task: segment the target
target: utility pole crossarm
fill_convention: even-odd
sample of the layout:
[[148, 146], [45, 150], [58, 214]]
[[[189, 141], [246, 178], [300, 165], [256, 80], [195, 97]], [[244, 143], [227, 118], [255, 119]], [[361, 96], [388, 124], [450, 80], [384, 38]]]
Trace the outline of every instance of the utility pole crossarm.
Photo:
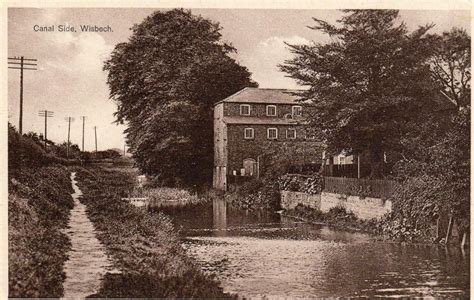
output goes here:
[[9, 69], [13, 69], [28, 70], [38, 70], [36, 69], [31, 68], [19, 67], [8, 67]]
[[46, 110], [41, 110], [43, 111], [39, 111], [38, 115], [45, 118], [45, 122], [44, 139], [44, 146], [46, 152], [47, 150], [47, 118], [52, 117], [54, 117], [54, 112]]
[[32, 61], [37, 61], [37, 59], [24, 58], [23, 56], [19, 57], [8, 57], [9, 60], [17, 60]]
[[8, 64], [13, 65], [22, 65], [33, 66], [37, 66], [37, 64], [25, 63], [22, 64], [20, 61], [20, 63], [16, 62], [8, 62]]

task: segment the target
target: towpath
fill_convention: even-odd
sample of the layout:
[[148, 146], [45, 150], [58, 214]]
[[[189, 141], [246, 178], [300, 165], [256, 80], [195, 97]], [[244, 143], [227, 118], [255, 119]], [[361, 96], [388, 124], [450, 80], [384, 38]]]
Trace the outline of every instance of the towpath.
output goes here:
[[82, 194], [75, 179], [74, 171], [71, 175], [71, 179], [74, 192], [72, 196], [74, 200], [74, 208], [72, 209], [66, 233], [69, 237], [72, 243], [72, 247], [68, 254], [69, 258], [65, 263], [64, 269], [66, 274], [66, 279], [64, 283], [64, 298], [83, 298], [98, 291], [102, 277], [108, 272], [114, 272], [112, 265], [112, 261], [107, 257], [104, 247], [96, 237], [96, 232], [92, 223], [86, 215], [86, 206], [79, 201], [79, 198]]

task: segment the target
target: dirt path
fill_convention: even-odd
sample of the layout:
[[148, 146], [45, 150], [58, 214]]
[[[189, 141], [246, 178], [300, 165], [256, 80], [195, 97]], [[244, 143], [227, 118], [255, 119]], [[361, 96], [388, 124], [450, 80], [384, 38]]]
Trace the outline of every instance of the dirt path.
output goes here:
[[106, 255], [104, 246], [100, 243], [95, 234], [95, 230], [92, 223], [86, 215], [86, 206], [80, 203], [78, 199], [82, 194], [75, 179], [74, 171], [71, 175], [71, 179], [74, 191], [72, 195], [75, 205], [72, 211], [66, 233], [69, 237], [72, 244], [72, 248], [68, 254], [70, 258], [65, 263], [64, 270], [66, 274], [66, 279], [64, 283], [64, 298], [83, 298], [97, 292], [100, 286], [100, 280], [105, 273], [114, 271], [112, 267], [112, 262]]

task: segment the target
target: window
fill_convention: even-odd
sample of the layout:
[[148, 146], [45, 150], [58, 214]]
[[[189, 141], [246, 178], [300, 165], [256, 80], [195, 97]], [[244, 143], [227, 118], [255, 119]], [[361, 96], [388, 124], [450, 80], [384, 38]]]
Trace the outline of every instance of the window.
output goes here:
[[311, 132], [308, 132], [307, 130], [305, 137], [306, 140], [315, 140], [316, 138], [315, 134]]
[[267, 131], [267, 139], [277, 139], [278, 137], [278, 132], [277, 128], [268, 128]]
[[292, 116], [302, 116], [302, 107], [300, 106], [292, 106]]
[[296, 139], [296, 129], [287, 129], [286, 132], [286, 138], [289, 139]]
[[276, 107], [275, 105], [267, 105], [266, 108], [266, 115], [269, 116], [277, 116], [277, 112]]
[[340, 165], [344, 165], [345, 163], [345, 157], [344, 156], [340, 156], [339, 159], [339, 163]]
[[245, 128], [244, 131], [244, 139], [254, 139], [254, 129], [252, 128]]
[[245, 104], [241, 104], [243, 105], [240, 105], [240, 115], [244, 115], [249, 116], [250, 114], [250, 105]]

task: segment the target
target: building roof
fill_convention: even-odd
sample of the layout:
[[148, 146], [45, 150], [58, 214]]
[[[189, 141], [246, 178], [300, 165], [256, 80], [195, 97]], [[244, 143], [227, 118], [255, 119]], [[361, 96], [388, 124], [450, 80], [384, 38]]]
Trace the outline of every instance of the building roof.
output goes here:
[[293, 94], [299, 92], [302, 90], [288, 89], [279, 89], [261, 88], [247, 87], [232, 95], [214, 104], [216, 105], [223, 102], [242, 103], [257, 103], [280, 104], [294, 104], [298, 103], [299, 97]]
[[301, 124], [301, 120], [290, 119], [280, 118], [273, 118], [253, 117], [249, 117], [245, 116], [243, 117], [237, 116], [233, 116], [235, 117], [225, 117], [223, 118], [223, 122], [227, 124], [241, 124], [258, 125], [262, 124], [263, 125], [297, 125]]

